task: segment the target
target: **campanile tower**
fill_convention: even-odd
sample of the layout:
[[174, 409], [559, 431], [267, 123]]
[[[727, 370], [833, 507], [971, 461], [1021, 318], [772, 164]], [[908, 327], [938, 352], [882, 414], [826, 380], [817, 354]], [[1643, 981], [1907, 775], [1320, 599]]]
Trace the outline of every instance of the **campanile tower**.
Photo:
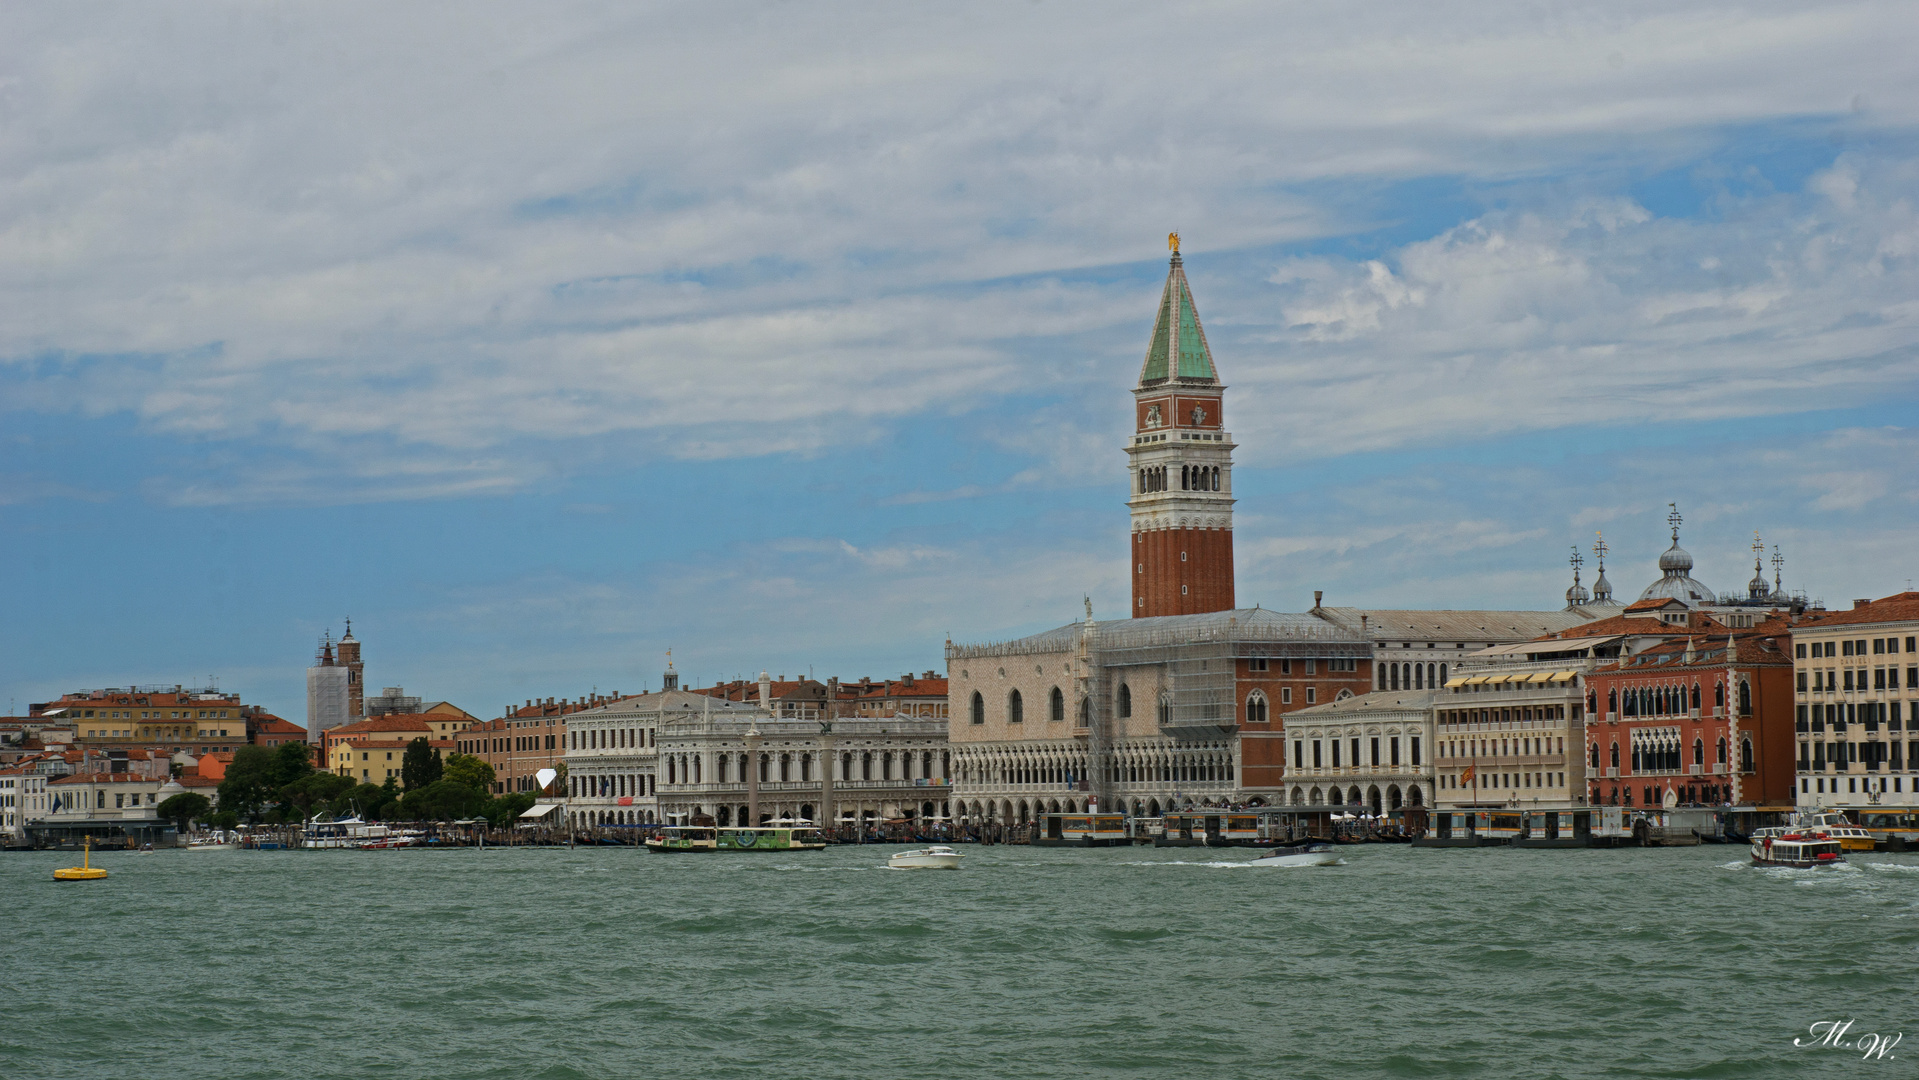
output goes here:
[[1150, 345], [1136, 389], [1136, 432], [1127, 450], [1129, 457], [1134, 616], [1200, 614], [1235, 607], [1232, 534], [1231, 437], [1223, 428], [1223, 391], [1192, 298], [1175, 235], [1169, 236], [1170, 267]]

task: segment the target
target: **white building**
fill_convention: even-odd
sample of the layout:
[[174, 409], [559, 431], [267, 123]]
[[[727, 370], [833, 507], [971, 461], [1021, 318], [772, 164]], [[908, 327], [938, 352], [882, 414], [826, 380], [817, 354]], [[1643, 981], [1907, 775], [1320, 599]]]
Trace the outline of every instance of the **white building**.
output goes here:
[[16, 841], [24, 836], [24, 826], [42, 820], [47, 816], [47, 791], [48, 775], [23, 767], [14, 767], [0, 771], [0, 834]]
[[1795, 734], [1797, 742], [1796, 795], [1799, 806], [1859, 809], [1919, 805], [1919, 677], [1919, 592], [1906, 592], [1874, 601], [1857, 600], [1851, 610], [1813, 613], [1793, 627]]
[[1375, 690], [1425, 690], [1444, 686], [1460, 659], [1472, 652], [1492, 646], [1518, 643], [1554, 633], [1571, 631], [1597, 617], [1617, 612], [1574, 608], [1554, 611], [1371, 609], [1347, 607], [1319, 607], [1313, 613], [1371, 642]]
[[1333, 807], [1388, 817], [1401, 810], [1430, 807], [1435, 775], [1431, 755], [1434, 738], [1434, 703], [1439, 694], [1436, 690], [1377, 691], [1288, 713], [1284, 727], [1288, 746], [1287, 795], [1283, 802], [1299, 807]]

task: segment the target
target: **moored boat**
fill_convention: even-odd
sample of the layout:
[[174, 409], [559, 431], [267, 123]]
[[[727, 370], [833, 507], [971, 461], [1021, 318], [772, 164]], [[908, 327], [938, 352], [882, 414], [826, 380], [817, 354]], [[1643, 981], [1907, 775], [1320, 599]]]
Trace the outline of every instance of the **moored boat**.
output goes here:
[[783, 852], [825, 849], [825, 836], [815, 827], [720, 828], [701, 826], [664, 826], [645, 839], [645, 847], [650, 851], [668, 853], [730, 852]]
[[1330, 865], [1337, 863], [1341, 857], [1332, 844], [1325, 841], [1316, 840], [1303, 843], [1274, 848], [1260, 857], [1250, 861], [1248, 865], [1257, 868], [1273, 868]]
[[933, 845], [928, 847], [895, 853], [889, 857], [888, 866], [893, 869], [958, 869], [964, 855], [950, 847], [942, 845]]
[[1821, 831], [1791, 832], [1755, 837], [1751, 844], [1751, 862], [1758, 866], [1776, 866], [1802, 869], [1839, 866], [1845, 863], [1840, 842]]

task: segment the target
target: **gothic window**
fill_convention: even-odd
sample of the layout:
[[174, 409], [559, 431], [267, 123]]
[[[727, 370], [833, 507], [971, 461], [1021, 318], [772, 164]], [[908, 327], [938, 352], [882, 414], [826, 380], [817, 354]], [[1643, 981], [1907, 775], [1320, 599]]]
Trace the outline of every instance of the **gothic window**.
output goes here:
[[1693, 683], [1690, 692], [1690, 708], [1697, 711], [1701, 706], [1701, 696], [1700, 689], [1697, 683]]
[[1008, 703], [1008, 723], [1023, 723], [1023, 699], [1021, 693], [1016, 689], [1010, 692]]
[[1058, 687], [1053, 687], [1049, 696], [1049, 721], [1056, 723], [1063, 722], [1065, 718], [1065, 711], [1064, 700], [1062, 692]]
[[1722, 737], [1717, 740], [1716, 755], [1716, 763], [1724, 765], [1727, 761], [1727, 745], [1725, 739]]
[[1590, 744], [1590, 766], [1596, 771], [1600, 766], [1600, 750], [1597, 742]]
[[1164, 694], [1159, 698], [1158, 709], [1158, 722], [1163, 725], [1171, 724], [1172, 720], [1172, 700], [1170, 696]]
[[1262, 693], [1256, 691], [1248, 697], [1246, 705], [1246, 723], [1255, 724], [1265, 723], [1269, 720], [1267, 700]]
[[1611, 744], [1610, 753], [1610, 767], [1614, 769], [1618, 768], [1620, 764], [1620, 754], [1618, 744], [1615, 742]]
[[1118, 702], [1118, 715], [1122, 718], [1129, 718], [1132, 714], [1132, 697], [1129, 686], [1122, 682], [1119, 687]]
[[1704, 747], [1703, 740], [1695, 739], [1693, 750], [1693, 764], [1703, 766], [1704, 762]]
[[984, 708], [983, 697], [978, 691], [972, 695], [971, 704], [971, 723], [977, 725], [984, 724]]
[[1741, 716], [1752, 716], [1752, 708], [1750, 683], [1742, 680], [1739, 686], [1739, 711]]
[[1723, 707], [1725, 704], [1725, 688], [1723, 682], [1715, 684], [1714, 701], [1716, 707]]
[[1740, 767], [1742, 772], [1749, 773], [1754, 771], [1754, 763], [1752, 743], [1749, 739], [1741, 739], [1741, 750]]

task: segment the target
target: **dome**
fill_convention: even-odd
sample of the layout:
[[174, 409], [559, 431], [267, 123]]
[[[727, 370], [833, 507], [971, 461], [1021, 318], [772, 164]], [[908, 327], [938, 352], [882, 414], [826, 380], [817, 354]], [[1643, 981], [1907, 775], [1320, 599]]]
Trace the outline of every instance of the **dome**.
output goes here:
[[1678, 546], [1676, 538], [1672, 547], [1662, 554], [1657, 562], [1662, 573], [1670, 574], [1675, 571], [1683, 574], [1693, 568], [1694, 564], [1690, 554]]
[[1581, 585], [1576, 583], [1566, 591], [1566, 598], [1569, 606], [1577, 606], [1585, 604], [1589, 598], [1588, 591]]
[[1689, 604], [1714, 603], [1717, 595], [1705, 584], [1680, 571], [1669, 570], [1664, 577], [1652, 584], [1640, 595], [1640, 600], [1655, 599], [1677, 599]]

